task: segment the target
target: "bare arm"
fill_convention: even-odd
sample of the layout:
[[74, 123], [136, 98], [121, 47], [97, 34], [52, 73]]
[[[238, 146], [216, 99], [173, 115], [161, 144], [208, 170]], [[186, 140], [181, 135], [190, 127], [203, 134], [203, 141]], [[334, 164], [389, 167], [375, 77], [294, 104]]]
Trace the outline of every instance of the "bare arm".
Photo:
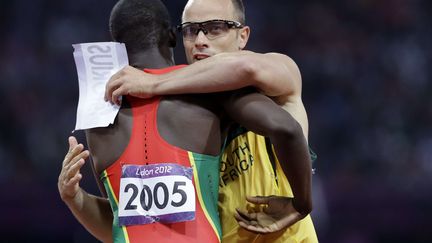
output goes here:
[[106, 89], [106, 99], [116, 103], [119, 96], [127, 94], [144, 98], [151, 97], [155, 95], [162, 95], [192, 93], [206, 93], [233, 90], [249, 86], [254, 86], [269, 96], [301, 95], [301, 76], [298, 67], [292, 59], [285, 55], [274, 53], [261, 54], [248, 51], [237, 51], [239, 52], [221, 53], [192, 64], [184, 68], [162, 75], [153, 75], [144, 73], [137, 69], [130, 67], [126, 67], [111, 77]]
[[63, 199], [66, 204], [69, 208], [75, 217], [86, 229], [90, 233], [99, 240], [103, 242], [112, 242], [112, 227], [113, 217], [109, 202], [106, 198], [98, 197], [94, 195], [89, 194], [81, 189], [77, 194], [74, 199]]
[[[224, 102], [225, 109], [233, 119], [253, 132], [269, 137], [274, 147], [282, 168], [289, 181], [295, 198], [290, 201], [284, 200], [291, 203], [295, 211], [289, 211], [284, 205], [285, 217], [281, 218], [278, 226], [267, 232], [271, 232], [291, 225], [304, 217], [311, 212], [312, 208], [311, 187], [311, 162], [306, 141], [300, 126], [292, 116], [277, 105], [269, 98], [259, 93], [250, 93], [240, 92], [232, 96], [228, 101]], [[275, 197], [273, 201], [280, 200]], [[276, 215], [276, 217], [281, 217], [281, 215]], [[280, 201], [279, 204], [284, 202]]]
[[86, 159], [89, 155], [89, 151], [83, 151], [83, 145], [78, 143], [74, 137], [69, 137], [69, 150], [64, 159], [61, 172], [58, 181], [58, 188], [61, 198], [69, 208], [78, 221], [94, 236], [98, 239], [104, 242], [112, 242], [112, 213], [109, 202], [106, 198], [99, 197], [87, 193], [78, 185], [82, 177], [80, 170], [84, 164]]

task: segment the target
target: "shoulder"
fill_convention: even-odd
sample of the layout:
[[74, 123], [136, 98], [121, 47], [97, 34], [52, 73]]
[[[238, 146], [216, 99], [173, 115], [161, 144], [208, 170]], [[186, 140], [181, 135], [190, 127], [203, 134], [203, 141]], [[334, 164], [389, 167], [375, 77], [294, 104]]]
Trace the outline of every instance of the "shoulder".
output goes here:
[[92, 156], [96, 171], [100, 173], [118, 159], [124, 151], [128, 145], [131, 137], [133, 121], [131, 108], [122, 108], [116, 118], [113, 125], [112, 124], [107, 127], [103, 127], [86, 130], [86, 137], [88, 146]]
[[264, 55], [268, 58], [273, 60], [278, 63], [283, 65], [290, 69], [291, 71], [295, 71], [299, 73], [301, 73], [297, 64], [292, 58], [287, 55], [279, 53], [273, 52], [271, 52], [269, 53], [262, 54]]
[[280, 64], [295, 65], [297, 68], [297, 65], [293, 59], [287, 55], [285, 54], [275, 52], [261, 53], [245, 50], [243, 50], [238, 53], [238, 56], [245, 56], [251, 58], [257, 58], [261, 60], [265, 59], [266, 60], [272, 60], [275, 62], [282, 63]]

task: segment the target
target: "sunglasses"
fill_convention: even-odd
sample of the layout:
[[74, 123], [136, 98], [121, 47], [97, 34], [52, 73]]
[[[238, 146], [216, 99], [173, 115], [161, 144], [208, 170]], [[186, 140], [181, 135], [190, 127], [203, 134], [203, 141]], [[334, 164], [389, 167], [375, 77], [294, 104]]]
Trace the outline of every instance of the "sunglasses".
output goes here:
[[177, 30], [182, 33], [183, 38], [189, 40], [194, 40], [201, 30], [205, 34], [208, 39], [212, 40], [223, 36], [227, 34], [230, 29], [239, 29], [245, 27], [241, 23], [236, 21], [220, 20], [208, 20], [210, 21], [198, 22], [186, 22], [181, 24], [177, 26]]

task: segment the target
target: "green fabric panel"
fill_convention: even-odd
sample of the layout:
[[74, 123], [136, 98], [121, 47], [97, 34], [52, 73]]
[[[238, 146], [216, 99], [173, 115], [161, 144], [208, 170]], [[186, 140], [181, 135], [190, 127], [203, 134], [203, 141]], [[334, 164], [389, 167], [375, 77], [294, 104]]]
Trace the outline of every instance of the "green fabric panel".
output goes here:
[[118, 206], [115, 199], [115, 195], [113, 191], [112, 191], [108, 181], [108, 177], [106, 173], [106, 171], [104, 171], [102, 177], [101, 175], [101, 179], [104, 185], [111, 207], [113, 214], [113, 223], [112, 230], [113, 242], [116, 243], [125, 243], [127, 242], [123, 232], [122, 227], [119, 226], [118, 219]]
[[218, 200], [219, 178], [219, 164], [220, 156], [210, 156], [196, 153], [192, 153], [194, 158], [197, 172], [198, 176], [199, 185], [201, 190], [201, 197], [205, 205], [203, 205], [206, 209], [212, 220], [217, 229], [219, 236], [222, 237], [222, 232], [218, 210]]

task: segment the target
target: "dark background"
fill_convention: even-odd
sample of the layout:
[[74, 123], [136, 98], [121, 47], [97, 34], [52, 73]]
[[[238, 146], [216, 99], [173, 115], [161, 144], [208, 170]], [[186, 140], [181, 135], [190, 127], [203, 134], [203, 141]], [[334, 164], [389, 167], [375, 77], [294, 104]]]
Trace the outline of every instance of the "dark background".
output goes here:
[[[412, 0], [290, 1], [275, 0], [271, 1], [245, 0], [248, 24], [252, 29], [252, 35], [247, 49], [259, 52], [279, 52], [291, 56], [300, 67], [303, 77], [303, 97], [310, 121], [310, 144], [318, 155], [314, 180], [314, 209], [313, 216], [320, 242], [362, 243], [381, 242], [432, 242], [430, 217], [432, 213], [432, 195], [430, 191], [432, 171], [432, 103], [431, 99], [432, 17], [431, 1]], [[115, 1], [76, 0], [58, 1], [51, 0], [13, 1], [0, 0], [0, 103], [3, 110], [0, 120], [0, 242], [98, 242], [82, 228], [59, 198], [57, 190], [57, 179], [63, 157], [67, 149], [67, 138], [74, 127], [78, 93], [77, 77], [72, 55], [72, 43], [109, 41], [108, 24], [109, 13]], [[172, 15], [173, 23], [178, 24], [185, 1], [165, 1]], [[89, 165], [85, 165], [82, 186], [89, 192], [98, 193]], [[180, 41], [176, 52], [177, 64], [186, 62]], [[84, 141], [82, 132], [77, 132], [79, 140]]]

